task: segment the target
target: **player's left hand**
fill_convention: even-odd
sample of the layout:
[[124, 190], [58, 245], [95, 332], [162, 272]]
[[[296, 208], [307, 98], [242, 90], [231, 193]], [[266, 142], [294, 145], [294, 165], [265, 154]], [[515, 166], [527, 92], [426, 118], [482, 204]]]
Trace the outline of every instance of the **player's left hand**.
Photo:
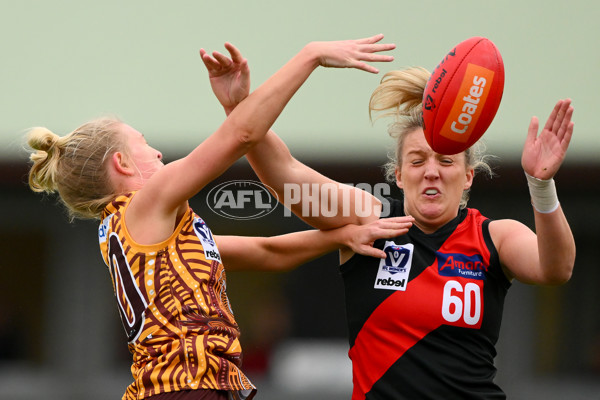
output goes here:
[[563, 161], [573, 133], [574, 124], [571, 120], [574, 109], [571, 105], [571, 99], [567, 99], [558, 101], [550, 115], [541, 133], [538, 136], [539, 123], [537, 117], [532, 117], [524, 147], [521, 161], [524, 171], [528, 174], [539, 179], [545, 180], [550, 179], [555, 175]]
[[346, 246], [350, 248], [353, 252], [363, 255], [386, 259], [387, 254], [383, 251], [372, 246], [377, 239], [392, 238], [406, 234], [414, 222], [414, 218], [410, 216], [401, 216], [403, 217], [382, 218], [364, 225], [356, 225], [350, 224], [341, 229], [347, 229], [347, 235], [345, 241]]
[[232, 110], [243, 100], [248, 96], [250, 89], [250, 72], [247, 60], [243, 57], [241, 53], [235, 46], [230, 43], [225, 43], [225, 47], [228, 51], [231, 57], [230, 58], [221, 53], [214, 51], [211, 57], [204, 49], [200, 49], [200, 55], [204, 64], [207, 68], [212, 89], [217, 98], [228, 114]]

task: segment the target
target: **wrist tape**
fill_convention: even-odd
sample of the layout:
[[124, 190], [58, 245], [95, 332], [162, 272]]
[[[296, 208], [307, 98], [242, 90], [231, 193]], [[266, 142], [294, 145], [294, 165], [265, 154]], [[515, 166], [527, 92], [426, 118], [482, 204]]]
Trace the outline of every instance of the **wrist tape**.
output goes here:
[[554, 179], [542, 180], [529, 175], [530, 174], [525, 173], [530, 193], [532, 204], [536, 211], [543, 213], [550, 213], [554, 211], [559, 207], [559, 203], [556, 190]]

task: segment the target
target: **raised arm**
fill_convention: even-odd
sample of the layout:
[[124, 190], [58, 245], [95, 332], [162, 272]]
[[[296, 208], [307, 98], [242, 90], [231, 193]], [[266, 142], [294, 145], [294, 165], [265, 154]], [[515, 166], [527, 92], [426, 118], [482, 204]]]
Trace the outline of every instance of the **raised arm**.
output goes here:
[[412, 225], [412, 217], [395, 217], [378, 220], [366, 225], [347, 225], [343, 227], [326, 231], [314, 230], [301, 231], [278, 236], [270, 237], [216, 236], [216, 241], [223, 260], [223, 264], [227, 270], [250, 270], [283, 271], [292, 269], [335, 250], [346, 247], [357, 253], [380, 258], [385, 258], [385, 254], [382, 250], [372, 247], [374, 241], [381, 238], [387, 238], [405, 234]]
[[376, 53], [395, 47], [392, 45], [378, 44], [384, 35], [378, 35], [367, 39], [327, 42], [312, 42], [305, 46], [302, 50], [236, 107], [217, 131], [195, 148], [188, 156], [167, 165], [154, 174], [138, 192], [132, 201], [128, 211], [127, 224], [138, 232], [148, 232], [150, 228], [154, 229], [152, 239], [163, 238], [172, 232], [177, 216], [183, 213], [187, 205], [187, 200], [193, 196], [207, 184], [221, 174], [264, 136], [294, 94], [317, 66], [344, 68], [354, 68], [370, 72], [378, 71], [364, 61], [390, 61], [392, 57]]
[[325, 176], [294, 158], [285, 144], [273, 131], [269, 131], [263, 140], [258, 143], [246, 156], [255, 172], [261, 181], [277, 192], [278, 197], [283, 204], [308, 224], [319, 229], [330, 229], [349, 224], [364, 224], [378, 219], [382, 209], [381, 202], [372, 194], [358, 188], [337, 182]]
[[572, 102], [568, 99], [559, 101], [554, 108], [541, 133], [538, 136], [538, 121], [536, 117], [532, 117], [522, 156], [522, 165], [529, 184], [535, 221], [535, 233], [521, 223], [510, 220], [493, 221], [490, 225], [490, 231], [499, 251], [500, 258], [509, 276], [525, 283], [542, 284], [562, 284], [570, 279], [574, 264], [576, 248], [573, 236], [568, 222], [558, 201], [553, 178], [563, 161], [575, 126], [571, 120], [573, 112]]
[[[263, 139], [246, 154], [247, 158], [260, 179], [276, 192], [281, 202], [311, 226], [321, 229], [331, 229], [351, 223], [356, 224], [367, 223], [379, 218], [381, 207], [380, 201], [371, 194], [359, 189], [333, 181], [295, 159], [285, 144], [271, 129]], [[215, 51], [212, 57], [204, 52], [200, 53], [208, 71], [212, 89], [227, 114], [231, 113], [235, 108], [249, 93], [249, 70], [246, 61], [236, 49], [231, 49], [229, 58]], [[375, 44], [375, 40], [379, 40], [379, 35], [368, 40], [363, 40], [364, 51], [380, 50]], [[335, 211], [324, 215], [322, 209]]]

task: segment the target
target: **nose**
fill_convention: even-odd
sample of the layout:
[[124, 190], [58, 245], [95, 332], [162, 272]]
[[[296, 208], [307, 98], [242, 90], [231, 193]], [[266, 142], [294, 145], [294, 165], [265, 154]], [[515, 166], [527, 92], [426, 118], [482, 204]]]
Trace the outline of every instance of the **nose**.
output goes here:
[[158, 160], [162, 160], [163, 156], [161, 152], [159, 151], [158, 150], [157, 155]]
[[437, 165], [435, 161], [431, 160], [426, 163], [425, 168], [425, 172], [424, 177], [427, 179], [435, 179], [439, 178], [439, 171], [437, 167]]

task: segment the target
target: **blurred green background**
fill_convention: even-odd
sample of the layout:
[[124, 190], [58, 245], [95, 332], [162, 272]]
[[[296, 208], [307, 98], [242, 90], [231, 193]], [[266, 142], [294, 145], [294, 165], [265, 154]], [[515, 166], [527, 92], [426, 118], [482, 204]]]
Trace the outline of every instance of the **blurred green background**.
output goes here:
[[212, 95], [204, 67], [197, 53], [201, 49], [224, 51], [223, 42], [232, 41], [249, 60], [255, 89], [309, 41], [360, 38], [384, 32], [386, 42], [397, 43], [394, 63], [376, 65], [383, 72], [378, 76], [354, 70], [317, 70], [284, 111], [274, 127], [297, 154], [308, 154], [314, 157], [367, 157], [380, 154], [388, 141], [383, 124], [372, 128], [367, 115], [368, 97], [383, 74], [388, 70], [418, 65], [432, 70], [451, 47], [470, 36], [486, 36], [497, 45], [505, 61], [506, 79], [504, 98], [496, 118], [485, 137], [491, 151], [511, 158], [519, 153], [530, 117], [535, 114], [544, 120], [558, 98], [572, 97], [575, 107], [576, 135], [569, 158], [594, 159], [600, 148], [593, 116], [600, 80], [594, 75], [600, 66], [598, 47], [600, 6], [595, 1], [457, 1], [338, 1], [306, 0], [301, 2], [266, 0], [213, 2], [196, 0], [164, 1], [67, 1], [1, 0], [0, 5], [0, 41], [2, 68], [0, 79], [0, 157], [15, 157], [20, 147], [23, 129], [43, 124], [58, 133], [67, 133], [88, 119], [107, 113], [116, 114], [145, 134], [151, 144], [165, 152], [187, 152], [220, 125], [224, 116]]

